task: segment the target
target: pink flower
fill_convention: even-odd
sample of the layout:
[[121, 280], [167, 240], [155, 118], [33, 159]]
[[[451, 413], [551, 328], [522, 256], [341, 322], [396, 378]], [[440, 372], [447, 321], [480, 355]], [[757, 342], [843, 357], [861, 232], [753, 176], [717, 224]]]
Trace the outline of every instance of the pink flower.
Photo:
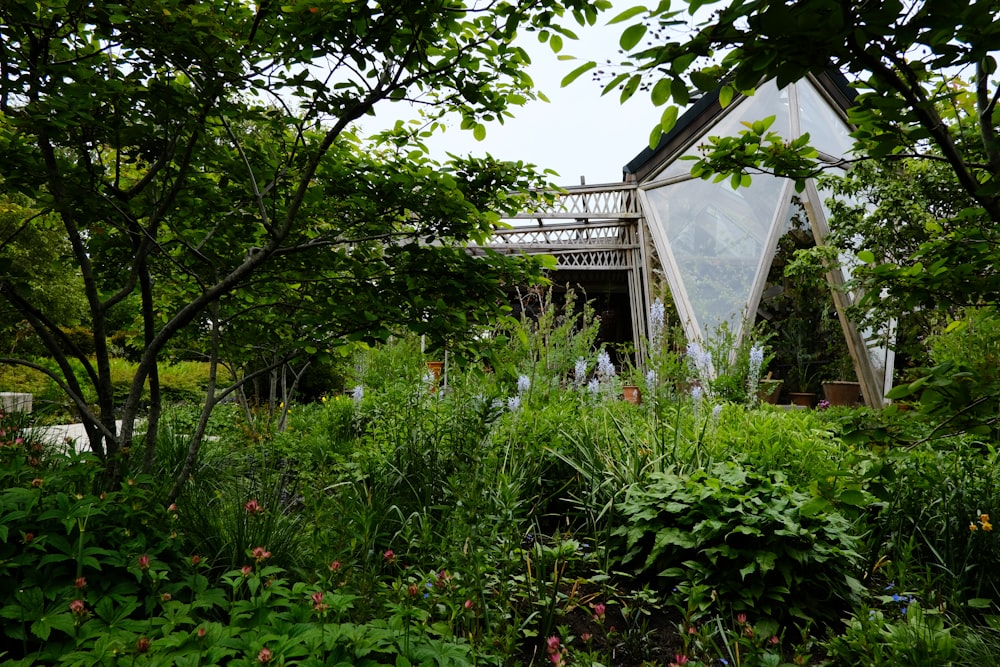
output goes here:
[[391, 549], [387, 549], [383, 554], [384, 559], [389, 562], [393, 562], [395, 559], [395, 554]]
[[245, 509], [250, 515], [257, 515], [263, 513], [264, 509], [258, 502], [256, 499], [252, 499], [243, 505]]
[[71, 602], [69, 606], [71, 611], [74, 615], [81, 616], [86, 613], [86, 609], [84, 601], [80, 599], [76, 599]]
[[408, 587], [408, 594], [412, 597], [416, 597], [419, 593], [419, 587], [415, 584], [410, 584]]
[[599, 621], [603, 621], [605, 618], [606, 606], [602, 603], [598, 603], [593, 606], [594, 614], [594, 620]]
[[253, 573], [251, 572], [253, 571], [252, 566], [248, 565], [244, 565], [241, 569], [241, 572], [243, 576], [248, 576]]
[[552, 636], [547, 639], [547, 650], [549, 653], [556, 652], [560, 651], [561, 639], [557, 636]]
[[139, 568], [142, 570], [147, 570], [150, 565], [150, 559], [147, 553], [139, 556], [137, 560]]
[[592, 635], [586, 632], [581, 634], [581, 638], [585, 643], [590, 641], [592, 639]]
[[78, 589], [82, 589], [86, 587], [87, 583], [85, 577], [79, 577], [75, 579], [74, 587]]
[[687, 656], [683, 654], [675, 654], [675, 662], [670, 663], [670, 667], [679, 667], [684, 664], [688, 663], [689, 660]]
[[325, 592], [315, 592], [310, 596], [313, 602], [314, 610], [319, 611], [323, 611], [327, 609], [328, 605], [324, 602]]
[[745, 613], [741, 613], [737, 615], [737, 620], [738, 624], [742, 625], [746, 624], [747, 620], [747, 616]]
[[253, 548], [251, 553], [252, 557], [259, 562], [260, 562], [272, 556], [271, 552], [265, 550], [265, 548], [261, 546]]
[[176, 512], [178, 508], [176, 504], [177, 503], [172, 503], [168, 506], [167, 510], [170, 512]]
[[201, 556], [196, 554], [191, 556], [191, 563], [193, 566], [197, 566], [201, 561]]
[[467, 599], [464, 604], [464, 608], [470, 611], [473, 607], [473, 602], [471, 599]]
[[769, 640], [772, 645], [777, 645], [780, 641], [778, 637], [776, 636], [772, 636], [770, 640]]
[[336, 572], [340, 570], [342, 566], [341, 561], [335, 560], [329, 564], [329, 568], [331, 572]]
[[258, 654], [258, 661], [261, 663], [268, 663], [272, 658], [271, 652], [267, 647], [263, 647]]

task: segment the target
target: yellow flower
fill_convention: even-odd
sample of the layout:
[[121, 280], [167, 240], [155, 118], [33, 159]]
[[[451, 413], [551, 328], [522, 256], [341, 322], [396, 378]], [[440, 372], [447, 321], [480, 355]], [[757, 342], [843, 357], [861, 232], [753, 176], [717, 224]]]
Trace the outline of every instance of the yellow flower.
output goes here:
[[975, 522], [970, 522], [969, 527], [970, 532], [974, 532], [978, 530], [978, 528]]
[[992, 524], [987, 520], [983, 520], [981, 521], [982, 529], [987, 532], [988, 532], [992, 530]]
[[990, 517], [988, 514], [982, 513], [984, 514], [980, 514], [980, 521], [984, 523], [989, 523], [990, 521]]

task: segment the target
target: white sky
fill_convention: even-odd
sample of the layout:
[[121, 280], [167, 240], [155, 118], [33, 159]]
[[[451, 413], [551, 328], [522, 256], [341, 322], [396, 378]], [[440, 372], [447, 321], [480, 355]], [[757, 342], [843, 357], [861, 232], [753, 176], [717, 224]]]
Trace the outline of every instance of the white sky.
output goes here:
[[538, 43], [536, 33], [524, 33], [520, 39], [533, 60], [528, 71], [538, 89], [547, 96], [550, 102], [534, 101], [512, 109], [515, 118], [487, 125], [487, 136], [482, 142], [476, 141], [471, 132], [460, 129], [455, 119], [447, 131], [427, 142], [433, 158], [444, 161], [447, 152], [463, 155], [481, 156], [487, 153], [498, 159], [519, 160], [536, 165], [540, 170], [552, 169], [560, 175], [549, 177], [556, 185], [576, 185], [583, 176], [588, 184], [622, 182], [622, 167], [647, 146], [651, 129], [658, 122], [662, 109], [654, 108], [646, 92], [639, 91], [622, 106], [616, 91], [601, 97], [602, 84], [592, 80], [590, 71], [565, 88], [560, 87], [561, 79], [589, 58], [599, 62], [618, 59], [618, 38], [625, 24], [605, 25], [618, 11], [612, 10], [599, 17], [597, 24], [589, 27], [569, 26], [579, 37], [578, 41], [565, 39], [562, 54], [578, 56], [579, 60], [559, 60], [548, 44]]

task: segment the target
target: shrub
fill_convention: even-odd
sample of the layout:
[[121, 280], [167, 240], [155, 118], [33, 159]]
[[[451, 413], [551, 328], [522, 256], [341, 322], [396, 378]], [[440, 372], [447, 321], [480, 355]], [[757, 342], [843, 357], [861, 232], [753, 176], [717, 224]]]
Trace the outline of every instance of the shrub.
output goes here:
[[706, 586], [735, 610], [754, 610], [756, 614], [782, 621], [791, 617], [833, 620], [860, 587], [852, 575], [859, 558], [849, 522], [836, 512], [804, 516], [798, 510], [810, 497], [791, 486], [779, 472], [763, 476], [728, 461], [686, 474], [669, 472], [653, 475], [648, 483], [631, 487], [620, 509], [621, 525], [612, 532], [619, 542], [612, 545], [621, 566], [632, 567], [643, 577], [657, 577], [663, 589], [681, 597], [690, 586]]

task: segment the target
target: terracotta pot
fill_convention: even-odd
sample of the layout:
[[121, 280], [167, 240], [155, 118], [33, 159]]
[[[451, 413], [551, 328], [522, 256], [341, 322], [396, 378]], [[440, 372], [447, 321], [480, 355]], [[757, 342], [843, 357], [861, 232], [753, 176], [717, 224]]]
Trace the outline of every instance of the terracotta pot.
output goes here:
[[789, 399], [793, 405], [809, 407], [813, 407], [816, 402], [817, 396], [815, 393], [807, 392], [789, 392]]
[[641, 405], [642, 400], [641, 396], [641, 392], [638, 386], [632, 385], [623, 385], [623, 399], [626, 401], [636, 405]]
[[426, 361], [426, 366], [433, 376], [434, 381], [440, 380], [442, 373], [444, 362], [438, 361]]
[[859, 404], [862, 400], [862, 394], [859, 382], [839, 381], [823, 382], [823, 390], [825, 399], [832, 405], [839, 406], [853, 406]]
[[758, 386], [758, 397], [762, 402], [770, 404], [776, 404], [781, 390], [782, 381], [778, 380], [762, 380]]

